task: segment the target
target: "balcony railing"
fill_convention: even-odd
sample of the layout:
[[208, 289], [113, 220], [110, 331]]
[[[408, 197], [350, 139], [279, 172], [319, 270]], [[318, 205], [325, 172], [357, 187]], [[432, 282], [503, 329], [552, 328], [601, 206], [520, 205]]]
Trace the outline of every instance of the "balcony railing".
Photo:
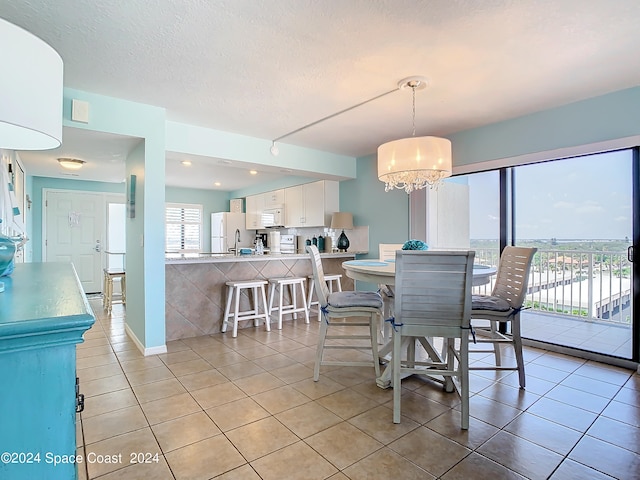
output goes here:
[[[626, 251], [622, 252], [539, 250], [534, 257], [528, 287], [526, 306], [538, 311], [582, 318], [586, 321], [594, 321], [626, 325], [631, 324], [631, 264], [628, 260]], [[476, 263], [498, 267], [499, 253], [497, 249], [476, 249]], [[474, 288], [474, 293], [490, 294], [495, 278], [489, 284]]]

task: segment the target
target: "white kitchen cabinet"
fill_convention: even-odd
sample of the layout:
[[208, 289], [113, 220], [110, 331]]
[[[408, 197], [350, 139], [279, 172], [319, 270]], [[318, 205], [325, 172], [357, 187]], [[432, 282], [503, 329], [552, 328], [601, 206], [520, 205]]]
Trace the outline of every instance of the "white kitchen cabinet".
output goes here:
[[299, 227], [304, 226], [305, 219], [304, 214], [305, 216], [303, 189], [303, 185], [299, 185], [294, 187], [285, 188], [285, 226], [290, 227]]
[[270, 191], [264, 193], [264, 209], [278, 208], [282, 207], [285, 203], [285, 189], [280, 189], [278, 190]]
[[331, 217], [334, 212], [339, 211], [339, 184], [335, 181], [318, 181], [285, 189], [285, 225], [288, 227], [315, 227], [330, 226]]
[[264, 204], [265, 194], [261, 194], [257, 195], [246, 196], [246, 228], [253, 230], [264, 228], [262, 222], [262, 215], [264, 208]]

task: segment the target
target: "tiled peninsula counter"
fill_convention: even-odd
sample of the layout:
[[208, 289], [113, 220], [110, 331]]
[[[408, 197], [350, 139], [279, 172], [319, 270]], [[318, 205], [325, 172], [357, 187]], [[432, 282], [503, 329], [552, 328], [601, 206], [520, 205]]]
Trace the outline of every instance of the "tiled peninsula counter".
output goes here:
[[[226, 281], [264, 279], [287, 276], [307, 276], [313, 273], [308, 254], [282, 254], [280, 255], [257, 255], [237, 256], [222, 255], [166, 256], [166, 341], [216, 333], [220, 332], [224, 313], [226, 297]], [[325, 273], [343, 273], [342, 284], [344, 290], [354, 289], [353, 280], [346, 276], [341, 266], [342, 262], [355, 258], [355, 253], [329, 253], [321, 255]], [[240, 308], [246, 311], [249, 307], [249, 299], [243, 295]], [[239, 328], [255, 328], [252, 321], [240, 322]], [[285, 321], [291, 317], [286, 315]]]

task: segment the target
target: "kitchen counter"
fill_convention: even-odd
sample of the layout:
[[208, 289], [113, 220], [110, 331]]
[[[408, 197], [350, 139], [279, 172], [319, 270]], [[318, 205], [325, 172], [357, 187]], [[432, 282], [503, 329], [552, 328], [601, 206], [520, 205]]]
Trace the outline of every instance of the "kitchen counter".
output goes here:
[[[226, 281], [264, 279], [289, 276], [299, 276], [306, 277], [312, 274], [310, 258], [305, 252], [297, 254], [235, 255], [231, 254], [167, 254], [165, 264], [165, 303], [166, 341], [212, 334], [220, 332], [225, 309]], [[329, 273], [343, 273], [342, 284], [344, 290], [352, 290], [354, 286], [353, 280], [347, 277], [342, 267], [342, 262], [355, 258], [356, 252], [321, 253], [324, 272]], [[243, 294], [240, 307], [243, 311], [249, 309], [249, 298]], [[253, 320], [240, 322], [239, 328], [265, 328], [253, 326]], [[287, 315], [284, 321], [289, 321], [291, 316]]]
[[[165, 255], [166, 264], [206, 263], [235, 262], [269, 261], [274, 260], [290, 260], [309, 259], [309, 253], [283, 254], [268, 254], [260, 255], [252, 254], [235, 256], [234, 254], [214, 253], [173, 254], [169, 253]], [[321, 253], [321, 258], [329, 258], [346, 259], [353, 258], [357, 254], [367, 252], [335, 252], [331, 253]]]

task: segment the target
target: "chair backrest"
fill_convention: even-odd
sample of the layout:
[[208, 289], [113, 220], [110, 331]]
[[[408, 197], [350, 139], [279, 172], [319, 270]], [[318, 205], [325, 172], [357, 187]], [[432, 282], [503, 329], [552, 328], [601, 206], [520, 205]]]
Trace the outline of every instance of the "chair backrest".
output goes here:
[[313, 245], [307, 245], [306, 250], [310, 256], [314, 280], [314, 287], [320, 306], [326, 306], [328, 302], [327, 299], [329, 295], [329, 290], [325, 280], [321, 258], [317, 246]]
[[395, 252], [402, 249], [403, 244], [384, 244], [380, 243], [379, 246], [379, 260], [395, 260]]
[[454, 327], [458, 330], [462, 327], [469, 327], [470, 320], [474, 251], [397, 251], [396, 256], [395, 299], [394, 310], [396, 322], [404, 326], [411, 325], [442, 327]]
[[533, 257], [537, 250], [536, 248], [531, 248], [508, 246], [502, 251], [492, 295], [500, 298], [508, 302], [512, 308], [517, 309], [521, 308], [524, 302], [526, 295], [531, 266]]

